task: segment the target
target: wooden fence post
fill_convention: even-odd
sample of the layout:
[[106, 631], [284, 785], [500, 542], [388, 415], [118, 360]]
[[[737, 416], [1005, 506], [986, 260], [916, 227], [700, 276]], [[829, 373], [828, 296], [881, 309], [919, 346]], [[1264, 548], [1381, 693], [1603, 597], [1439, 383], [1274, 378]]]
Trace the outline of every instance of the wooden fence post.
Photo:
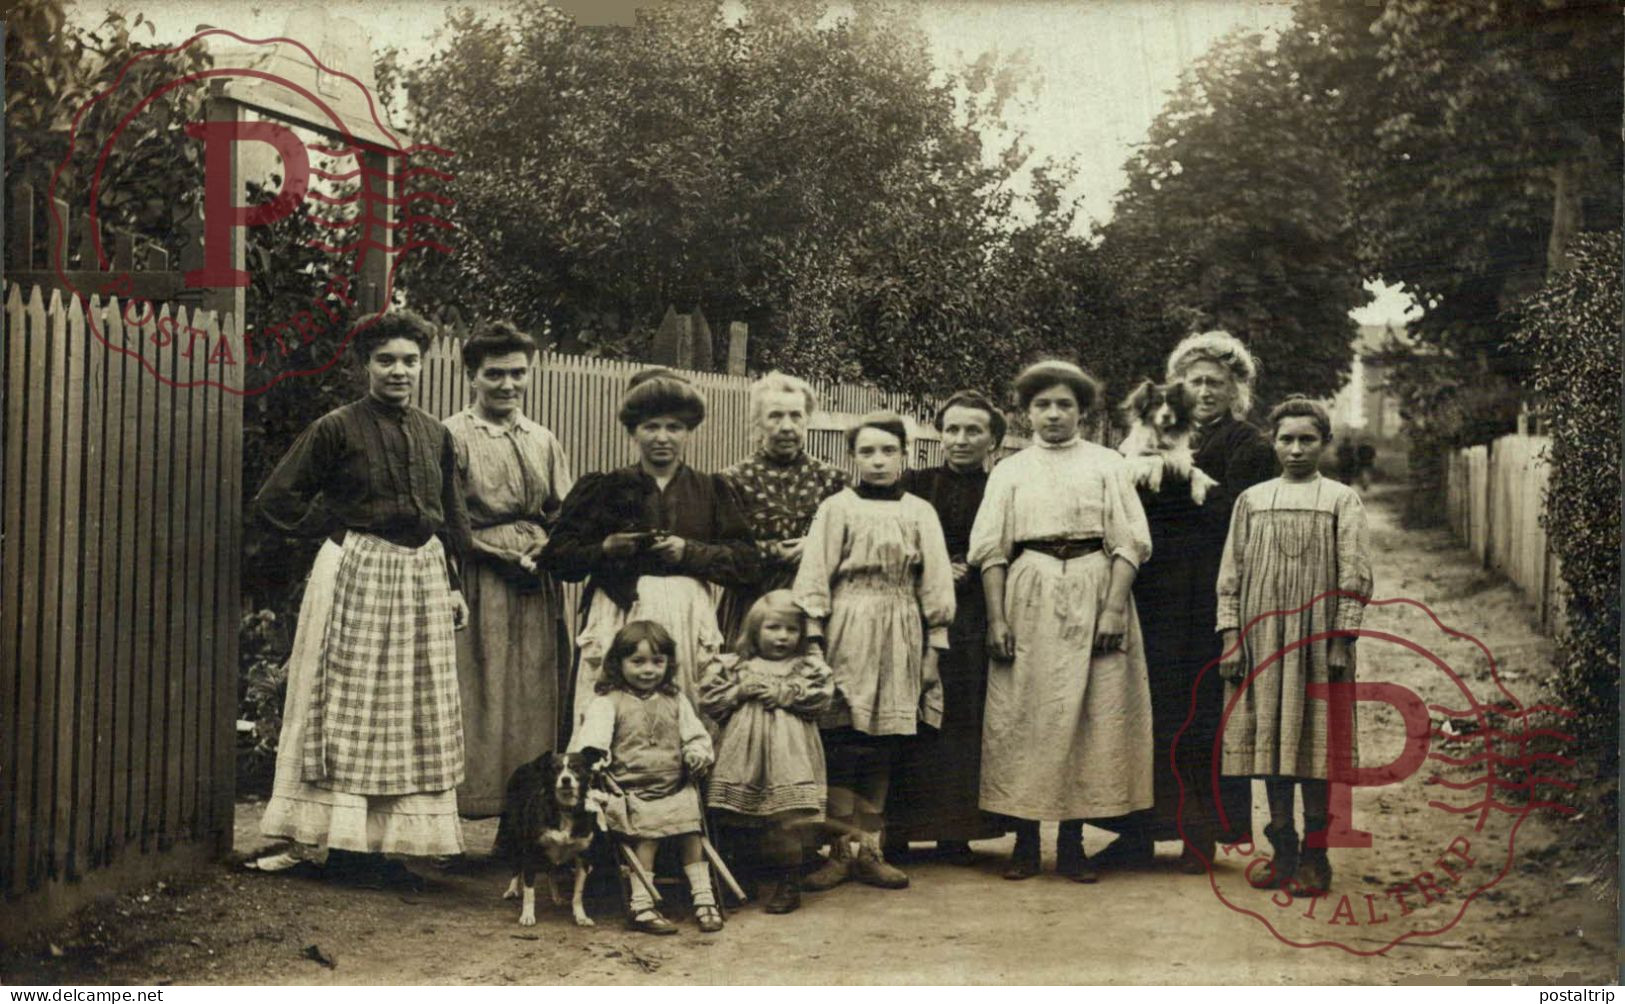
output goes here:
[[748, 342], [748, 324], [736, 321], [729, 324], [729, 333], [727, 363], [727, 374], [737, 376], [746, 376], [746, 365]]

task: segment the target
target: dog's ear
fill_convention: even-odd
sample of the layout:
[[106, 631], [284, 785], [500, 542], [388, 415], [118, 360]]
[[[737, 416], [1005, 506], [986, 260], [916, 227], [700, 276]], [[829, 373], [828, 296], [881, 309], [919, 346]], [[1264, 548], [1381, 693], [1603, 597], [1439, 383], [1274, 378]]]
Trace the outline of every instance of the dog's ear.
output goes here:
[[1147, 379], [1139, 384], [1125, 399], [1119, 408], [1126, 421], [1131, 422], [1142, 415], [1144, 409], [1149, 401], [1153, 389], [1156, 385], [1154, 381]]
[[543, 774], [550, 778], [555, 775], [558, 761], [558, 754], [552, 751], [549, 751], [542, 754], [537, 761]]
[[589, 771], [596, 771], [601, 767], [605, 754], [603, 750], [593, 747], [587, 747], [579, 752], [586, 766]]

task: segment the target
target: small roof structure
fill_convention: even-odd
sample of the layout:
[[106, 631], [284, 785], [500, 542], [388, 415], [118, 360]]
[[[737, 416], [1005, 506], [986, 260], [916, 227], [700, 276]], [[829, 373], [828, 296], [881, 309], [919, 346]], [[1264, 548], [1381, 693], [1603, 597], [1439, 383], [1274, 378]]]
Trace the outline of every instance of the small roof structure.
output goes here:
[[[343, 138], [332, 117], [337, 115], [352, 140], [392, 149], [407, 146], [409, 141], [389, 120], [386, 110], [376, 96], [376, 80], [369, 38], [363, 26], [352, 19], [331, 15], [321, 8], [307, 7], [291, 10], [280, 37], [287, 40], [268, 45], [248, 45], [218, 34], [204, 39], [217, 68], [250, 69], [275, 76], [276, 81], [250, 76], [228, 76], [212, 81], [214, 93], [271, 117]], [[316, 96], [327, 109], [313, 103], [279, 81], [296, 85]]]

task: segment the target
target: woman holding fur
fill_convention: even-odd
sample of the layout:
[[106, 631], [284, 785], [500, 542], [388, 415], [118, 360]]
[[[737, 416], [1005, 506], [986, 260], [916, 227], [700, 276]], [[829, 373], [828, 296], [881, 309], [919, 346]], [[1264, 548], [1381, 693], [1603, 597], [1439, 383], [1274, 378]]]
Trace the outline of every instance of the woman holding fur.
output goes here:
[[558, 523], [542, 554], [542, 564], [566, 581], [588, 580], [583, 597], [584, 625], [577, 637], [579, 658], [573, 702], [577, 721], [591, 697], [606, 650], [616, 631], [629, 620], [654, 620], [670, 632], [678, 648], [678, 689], [696, 705], [699, 669], [721, 650], [723, 640], [707, 584], [749, 586], [758, 574], [756, 553], [731, 489], [719, 476], [699, 473], [683, 463], [688, 440], [707, 412], [704, 398], [690, 382], [670, 369], [652, 368], [632, 376], [617, 416], [638, 449], [639, 461], [630, 467], [583, 477], [564, 502]]
[[799, 908], [802, 840], [805, 825], [823, 822], [827, 789], [825, 759], [815, 719], [827, 708], [834, 694], [833, 674], [822, 659], [807, 653], [806, 617], [789, 590], [775, 590], [759, 598], [746, 613], [734, 654], [716, 657], [701, 676], [702, 709], [723, 725], [715, 770], [709, 785], [709, 804], [724, 824], [762, 829], [763, 855], [780, 870], [778, 881], [764, 908], [767, 913], [784, 914]]
[[[870, 413], [848, 431], [848, 444], [858, 468], [859, 482], [822, 502], [809, 532], [794, 589], [796, 602], [809, 618], [809, 635], [820, 643], [834, 672], [837, 696], [821, 722], [830, 775], [828, 813], [832, 837], [829, 861], [806, 879], [806, 888], [820, 892], [852, 878], [889, 890], [907, 887], [909, 877], [884, 859], [882, 831], [892, 770], [902, 742], [917, 733], [920, 720], [934, 728], [941, 725], [942, 707], [937, 665], [955, 610], [953, 577], [940, 522], [930, 504], [904, 491], [900, 483], [908, 436], [901, 416], [883, 411]], [[854, 855], [849, 840], [855, 833], [859, 847]]]
[[1005, 878], [1026, 880], [1040, 870], [1039, 821], [1060, 820], [1056, 872], [1086, 883], [1098, 878], [1082, 847], [1083, 820], [1119, 816], [1151, 806], [1151, 709], [1145, 657], [1131, 590], [1137, 571], [1151, 555], [1150, 533], [1125, 459], [1115, 451], [1079, 438], [1080, 419], [1098, 400], [1099, 384], [1073, 364], [1048, 360], [1028, 367], [1015, 380], [1016, 396], [1034, 429], [1034, 444], [994, 468], [970, 535], [968, 560], [982, 570], [988, 617], [989, 670], [981, 781], [981, 808], [1017, 818], [1017, 843]]

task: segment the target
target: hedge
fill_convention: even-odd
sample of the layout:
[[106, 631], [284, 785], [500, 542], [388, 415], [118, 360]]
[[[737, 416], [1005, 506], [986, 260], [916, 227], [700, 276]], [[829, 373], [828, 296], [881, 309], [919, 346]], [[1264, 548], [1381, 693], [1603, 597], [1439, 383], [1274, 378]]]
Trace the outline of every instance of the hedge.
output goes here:
[[1535, 359], [1535, 389], [1543, 398], [1550, 426], [1552, 471], [1544, 517], [1550, 543], [1560, 559], [1568, 600], [1557, 695], [1580, 714], [1569, 722], [1587, 751], [1597, 753], [1605, 764], [1617, 763], [1620, 652], [1621, 400], [1621, 234], [1590, 233], [1577, 239], [1571, 269], [1550, 276], [1542, 290], [1519, 307], [1519, 328], [1513, 339]]

